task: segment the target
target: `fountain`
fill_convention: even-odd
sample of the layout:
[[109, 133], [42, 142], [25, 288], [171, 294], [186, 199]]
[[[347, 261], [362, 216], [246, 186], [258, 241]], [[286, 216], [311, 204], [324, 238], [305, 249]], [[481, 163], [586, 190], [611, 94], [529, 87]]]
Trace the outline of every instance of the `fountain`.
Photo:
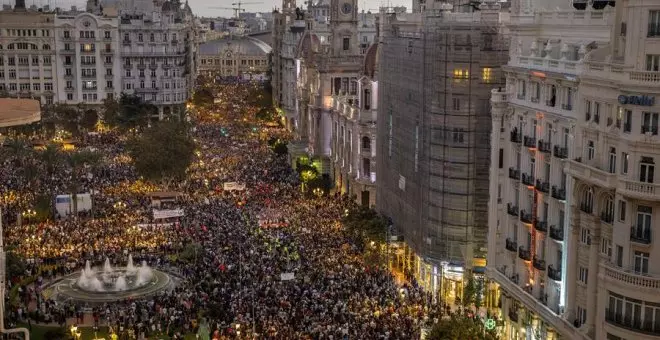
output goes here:
[[134, 263], [133, 257], [129, 254], [126, 266], [112, 266], [107, 257], [102, 266], [95, 267], [87, 260], [84, 268], [77, 273], [71, 274], [51, 284], [48, 289], [54, 294], [56, 299], [63, 301], [75, 300], [93, 303], [103, 303], [152, 294], [165, 289], [170, 289], [180, 280], [161, 271], [150, 268], [146, 261], [142, 261], [138, 267]]
[[117, 278], [115, 282], [115, 291], [124, 291], [128, 289], [128, 285], [126, 279], [126, 277], [122, 275]]
[[106, 275], [107, 274], [111, 273], [113, 271], [113, 267], [112, 269], [109, 258], [106, 257], [103, 269], [103, 271]]
[[135, 272], [136, 270], [135, 265], [134, 267], [133, 259], [131, 254], [129, 254], [128, 258], [128, 262], [126, 267], [126, 271], [129, 272]]

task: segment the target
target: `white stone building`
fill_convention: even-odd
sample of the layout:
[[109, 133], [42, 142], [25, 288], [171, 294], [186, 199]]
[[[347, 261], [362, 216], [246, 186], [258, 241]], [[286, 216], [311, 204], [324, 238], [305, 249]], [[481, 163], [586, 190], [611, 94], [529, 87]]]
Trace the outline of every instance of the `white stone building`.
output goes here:
[[191, 10], [187, 3], [183, 6], [177, 0], [157, 1], [133, 0], [131, 5], [122, 6], [119, 12], [120, 18], [120, 54], [122, 71], [121, 90], [126, 93], [134, 93], [158, 107], [160, 117], [172, 114], [182, 114], [185, 110], [185, 103], [192, 94], [198, 61], [198, 47], [199, 37]]
[[57, 15], [55, 19], [55, 34], [57, 50], [57, 95], [56, 102], [66, 104], [100, 104], [107, 98], [116, 98], [121, 92], [121, 74], [120, 61], [118, 57], [119, 38], [117, 17], [109, 17], [86, 12], [71, 12]]
[[564, 1], [521, 1], [512, 2], [512, 35], [511, 58], [506, 68], [507, 86], [492, 93], [493, 122], [489, 217], [488, 276], [495, 282], [491, 286], [501, 297], [501, 308], [505, 324], [502, 330], [505, 339], [537, 338], [546, 339], [660, 339], [660, 250], [655, 246], [656, 220], [660, 220], [660, 191], [655, 184], [655, 159], [660, 157], [660, 140], [658, 136], [658, 118], [660, 107], [654, 98], [660, 95], [660, 42], [660, 3], [639, 0], [619, 1], [573, 1], [575, 9]]
[[57, 88], [55, 51], [56, 53], [54, 25], [55, 14], [48, 10], [40, 12], [34, 9], [26, 9], [23, 1], [17, 1], [15, 8], [5, 7], [0, 13], [0, 93], [7, 96], [39, 99], [42, 105], [53, 103]]

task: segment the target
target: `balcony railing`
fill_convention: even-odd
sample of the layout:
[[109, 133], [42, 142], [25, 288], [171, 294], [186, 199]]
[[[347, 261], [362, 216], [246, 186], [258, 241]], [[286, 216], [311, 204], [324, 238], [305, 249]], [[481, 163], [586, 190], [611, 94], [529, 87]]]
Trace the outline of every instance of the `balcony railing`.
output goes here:
[[561, 272], [561, 268], [557, 269], [555, 269], [553, 265], [549, 265], [547, 269], [548, 269], [548, 277], [553, 280], [555, 281], [559, 281], [563, 280], [561, 278], [562, 274]]
[[538, 141], [538, 147], [539, 151], [546, 153], [551, 153], [552, 148], [551, 147], [551, 143], [549, 142], [544, 142], [542, 139]]
[[545, 181], [545, 182], [537, 178], [535, 188], [539, 191], [546, 193], [548, 193], [550, 190], [550, 186], [549, 182]]
[[519, 215], [519, 207], [517, 206], [512, 205], [511, 203], [507, 203], [507, 213], [510, 215], [518, 217]]
[[520, 170], [516, 169], [512, 167], [510, 167], [509, 170], [509, 178], [516, 180], [520, 180], [521, 173]]
[[550, 226], [549, 233], [550, 238], [551, 238], [557, 241], [563, 241], [564, 239], [564, 231], [562, 227], [553, 225], [554, 226]]
[[544, 233], [548, 231], [548, 226], [547, 221], [541, 221], [537, 219], [538, 220], [535, 220], [534, 226], [537, 231], [544, 232]]
[[539, 102], [539, 98], [537, 97], [531, 97], [530, 100], [532, 103], [537, 103]]
[[569, 111], [572, 110], [572, 105], [570, 104], [562, 104], [562, 109], [565, 110]]
[[618, 183], [618, 191], [620, 191], [626, 196], [633, 197], [638, 199], [654, 201], [660, 197], [660, 183], [650, 183], [642, 182], [626, 179], [620, 179]]
[[552, 99], [548, 100], [546, 100], [546, 106], [553, 107], [555, 107], [556, 103], [556, 99], [553, 97]]
[[125, 45], [129, 45], [131, 44], [131, 40], [124, 39], [123, 41], [122, 39], [122, 44]]
[[629, 288], [632, 290], [638, 289], [639, 290], [643, 289], [657, 292], [660, 288], [660, 276], [655, 275], [643, 274], [618, 267], [612, 263], [608, 262], [601, 262], [600, 266], [602, 267], [606, 279], [632, 286]]
[[534, 186], [535, 184], [535, 180], [533, 176], [525, 173], [523, 173], [521, 177], [523, 184], [527, 185], [528, 186]]
[[526, 213], [523, 209], [520, 214], [520, 220], [525, 223], [530, 224], [532, 223], [532, 214], [530, 213]]
[[657, 126], [653, 126], [643, 125], [641, 129], [642, 133], [656, 135], [658, 134], [658, 128]]
[[536, 256], [534, 256], [533, 259], [533, 264], [534, 268], [541, 271], [545, 271], [546, 267], [546, 262]]
[[614, 219], [613, 217], [613, 213], [609, 212], [602, 212], [601, 215], [601, 221], [606, 222], [604, 223], [612, 224]]
[[519, 246], [518, 250], [518, 254], [519, 258], [526, 261], [530, 261], [531, 259], [531, 254], [529, 249], [525, 249], [523, 246]]
[[529, 136], [524, 136], [524, 140], [523, 138], [524, 143], [523, 143], [525, 147], [534, 148], [536, 148], [537, 144], [536, 143], [536, 138]]
[[566, 147], [562, 147], [558, 145], [555, 145], [554, 148], [554, 156], [561, 159], [566, 159], [568, 156], [568, 148]]
[[651, 231], [650, 229], [646, 229], [642, 227], [636, 226], [632, 226], [631, 229], [630, 237], [630, 241], [633, 242], [641, 244], [646, 244], [646, 245], [650, 244], [652, 240], [651, 235]]
[[606, 322], [621, 328], [623, 328], [633, 332], [641, 333], [656, 336], [660, 336], [660, 326], [656, 325], [652, 320], [654, 319], [650, 315], [647, 320], [642, 321], [641, 314], [634, 318], [629, 315], [624, 316], [623, 314], [613, 311], [609, 309], [606, 309], [605, 314], [605, 318]]
[[516, 132], [518, 131], [514, 129], [510, 134], [510, 141], [516, 143], [521, 143], [522, 141], [522, 133]]
[[566, 199], [566, 190], [562, 188], [558, 188], [557, 186], [552, 186], [551, 195], [554, 198], [562, 201]]
[[516, 252], [517, 250], [517, 242], [512, 240], [509, 238], [507, 238], [506, 241], [505, 248], [508, 250], [512, 252]]

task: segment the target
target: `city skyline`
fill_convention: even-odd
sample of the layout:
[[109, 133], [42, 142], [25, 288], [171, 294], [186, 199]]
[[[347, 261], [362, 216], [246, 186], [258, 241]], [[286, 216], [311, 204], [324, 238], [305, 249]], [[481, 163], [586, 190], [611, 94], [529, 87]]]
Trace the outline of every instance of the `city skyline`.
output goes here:
[[[189, 4], [194, 14], [201, 17], [229, 17], [233, 16], [233, 10], [218, 9], [213, 7], [232, 7], [233, 0], [223, 0], [219, 1], [207, 0], [189, 0]], [[39, 7], [44, 5], [48, 5], [52, 8], [58, 7], [67, 9], [73, 6], [80, 8], [84, 8], [87, 0], [36, 0], [32, 1], [28, 0], [25, 6], [30, 6], [35, 5]], [[412, 5], [412, 1], [392, 0], [365, 0], [358, 2], [359, 9], [371, 10], [372, 12], [382, 6], [399, 6], [405, 6], [410, 9]], [[269, 12], [276, 8], [281, 8], [281, 0], [263, 0], [261, 1], [249, 1], [250, 3], [255, 2], [262, 2], [259, 4], [248, 4], [243, 6], [247, 12]], [[15, 0], [2, 0], [2, 5], [14, 5]], [[304, 0], [297, 0], [297, 6], [304, 6]]]

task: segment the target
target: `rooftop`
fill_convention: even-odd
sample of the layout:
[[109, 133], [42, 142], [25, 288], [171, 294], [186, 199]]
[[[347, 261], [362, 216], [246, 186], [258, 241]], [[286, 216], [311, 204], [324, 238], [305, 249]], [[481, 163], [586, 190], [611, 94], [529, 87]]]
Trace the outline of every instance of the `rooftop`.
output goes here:
[[228, 37], [203, 43], [199, 47], [200, 55], [216, 55], [225, 52], [230, 52], [251, 56], [264, 56], [271, 52], [271, 47], [262, 41], [251, 37], [244, 36], [242, 37]]
[[40, 121], [41, 115], [40, 103], [38, 100], [28, 99], [0, 98], [0, 127], [8, 127], [28, 124]]

